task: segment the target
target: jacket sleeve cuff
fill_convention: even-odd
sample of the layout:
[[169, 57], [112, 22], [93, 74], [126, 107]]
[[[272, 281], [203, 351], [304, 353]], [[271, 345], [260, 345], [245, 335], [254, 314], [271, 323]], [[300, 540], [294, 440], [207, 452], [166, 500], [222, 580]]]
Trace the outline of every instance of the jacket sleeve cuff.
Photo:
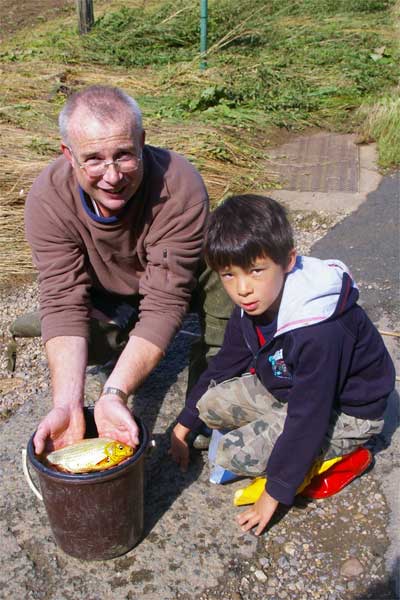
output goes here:
[[89, 341], [90, 334], [89, 333], [89, 319], [75, 319], [66, 313], [61, 313], [61, 315], [57, 315], [57, 318], [52, 316], [46, 316], [42, 318], [41, 325], [42, 341], [45, 343], [54, 337], [65, 336], [73, 336], [82, 337]]
[[197, 430], [204, 425], [203, 421], [198, 417], [198, 412], [194, 413], [189, 409], [185, 407], [179, 415], [177, 419], [178, 423], [179, 423], [193, 431]]
[[268, 494], [281, 503], [287, 505], [292, 505], [296, 494], [296, 489], [294, 491], [292, 487], [288, 487], [284, 482], [278, 480], [270, 479], [267, 475], [267, 480], [265, 488]]

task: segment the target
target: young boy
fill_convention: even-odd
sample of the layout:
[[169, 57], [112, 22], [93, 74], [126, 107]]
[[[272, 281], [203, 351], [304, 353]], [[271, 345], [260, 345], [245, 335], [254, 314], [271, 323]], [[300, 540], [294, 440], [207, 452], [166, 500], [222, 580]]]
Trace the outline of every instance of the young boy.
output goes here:
[[265, 490], [254, 505], [238, 516], [238, 522], [244, 532], [256, 527], [255, 534], [260, 535], [280, 503], [291, 505], [298, 489], [315, 460], [320, 457], [327, 459], [348, 453], [382, 430], [387, 397], [394, 387], [394, 366], [379, 334], [361, 307], [357, 305], [358, 291], [345, 265], [337, 260], [321, 260], [296, 255], [291, 228], [283, 207], [268, 197], [245, 195], [230, 197], [210, 215], [205, 245], [205, 257], [211, 268], [218, 272], [225, 289], [236, 306], [228, 323], [222, 348], [190, 392], [172, 434], [171, 455], [184, 471], [190, 458], [186, 435], [203, 424], [224, 431], [218, 447], [216, 463], [239, 475], [254, 477], [265, 473], [267, 480]]

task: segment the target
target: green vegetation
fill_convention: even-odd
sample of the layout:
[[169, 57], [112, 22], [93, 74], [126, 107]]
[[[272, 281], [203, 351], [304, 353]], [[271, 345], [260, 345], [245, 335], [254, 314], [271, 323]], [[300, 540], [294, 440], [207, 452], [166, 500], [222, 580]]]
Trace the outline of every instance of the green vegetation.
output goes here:
[[[116, 9], [106, 7], [87, 36], [78, 36], [75, 20], [57, 25], [57, 20], [40, 28], [33, 38], [18, 36], [0, 54], [1, 61], [16, 63], [43, 60], [70, 65], [93, 65], [130, 72], [143, 69], [153, 78], [154, 90], [151, 94], [140, 90], [135, 94], [149, 120], [191, 122], [230, 125], [255, 131], [274, 126], [297, 130], [309, 126], [348, 130], [355, 127], [355, 109], [380, 104], [380, 111], [374, 110], [375, 119], [391, 122], [383, 113], [399, 80], [400, 51], [393, 26], [396, 3], [390, 0], [209, 0], [209, 46], [207, 71], [201, 74], [198, 69], [199, 23], [199, 5], [191, 0], [154, 1]], [[383, 133], [387, 126], [375, 123], [368, 133], [379, 140], [382, 164], [396, 164], [397, 159], [387, 156], [386, 143], [394, 137]], [[28, 104], [15, 106], [14, 114], [6, 117], [21, 125], [31, 117], [37, 121], [37, 114]], [[209, 153], [222, 161], [228, 161], [233, 158], [222, 139]], [[60, 93], [54, 93], [51, 99], [55, 114], [64, 99], [61, 86]]]
[[108, 11], [98, 19], [92, 32], [83, 38], [77, 35], [76, 26], [57, 28], [2, 53], [2, 60], [16, 61], [47, 57], [70, 64], [81, 62], [125, 68], [151, 68], [158, 74], [159, 85], [156, 103], [139, 98], [155, 117], [177, 119], [200, 119], [204, 121], [231, 123], [236, 125], [267, 124], [296, 129], [309, 125], [342, 128], [348, 126], [349, 116], [367, 97], [375, 98], [399, 83], [399, 48], [392, 31], [393, 17], [390, 12], [395, 3], [390, 0], [211, 0], [209, 4], [209, 69], [206, 77], [199, 78], [198, 71], [199, 24], [198, 3], [191, 0], [176, 1], [145, 4], [143, 10], [126, 7], [116, 11]]
[[371, 105], [365, 104], [360, 108], [357, 114], [360, 124], [360, 132], [365, 141], [377, 140], [379, 159], [380, 165], [384, 168], [398, 167], [400, 163], [400, 95], [399, 90], [391, 96], [386, 95]]

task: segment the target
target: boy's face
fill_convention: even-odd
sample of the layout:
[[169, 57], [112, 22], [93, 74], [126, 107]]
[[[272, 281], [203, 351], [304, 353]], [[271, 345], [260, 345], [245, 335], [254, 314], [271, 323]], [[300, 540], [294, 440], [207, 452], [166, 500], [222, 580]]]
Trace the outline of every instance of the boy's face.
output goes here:
[[219, 271], [219, 275], [226, 291], [234, 303], [239, 306], [248, 314], [252, 316], [256, 316], [261, 315], [267, 312], [269, 317], [274, 317], [278, 312], [286, 274], [291, 271], [295, 263], [296, 257], [296, 251], [290, 251], [288, 264], [285, 268], [278, 264], [268, 257], [260, 257], [247, 269], [232, 265]]

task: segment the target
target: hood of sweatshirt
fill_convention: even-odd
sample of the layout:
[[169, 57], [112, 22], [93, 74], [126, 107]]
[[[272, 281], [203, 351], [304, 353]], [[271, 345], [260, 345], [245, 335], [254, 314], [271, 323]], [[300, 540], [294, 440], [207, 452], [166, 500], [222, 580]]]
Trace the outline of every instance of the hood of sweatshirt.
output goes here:
[[341, 261], [334, 259], [322, 260], [311, 257], [298, 256], [294, 268], [287, 276], [277, 318], [277, 325], [275, 337], [296, 329], [322, 322], [347, 310], [357, 302], [358, 296], [358, 290], [346, 265]]

